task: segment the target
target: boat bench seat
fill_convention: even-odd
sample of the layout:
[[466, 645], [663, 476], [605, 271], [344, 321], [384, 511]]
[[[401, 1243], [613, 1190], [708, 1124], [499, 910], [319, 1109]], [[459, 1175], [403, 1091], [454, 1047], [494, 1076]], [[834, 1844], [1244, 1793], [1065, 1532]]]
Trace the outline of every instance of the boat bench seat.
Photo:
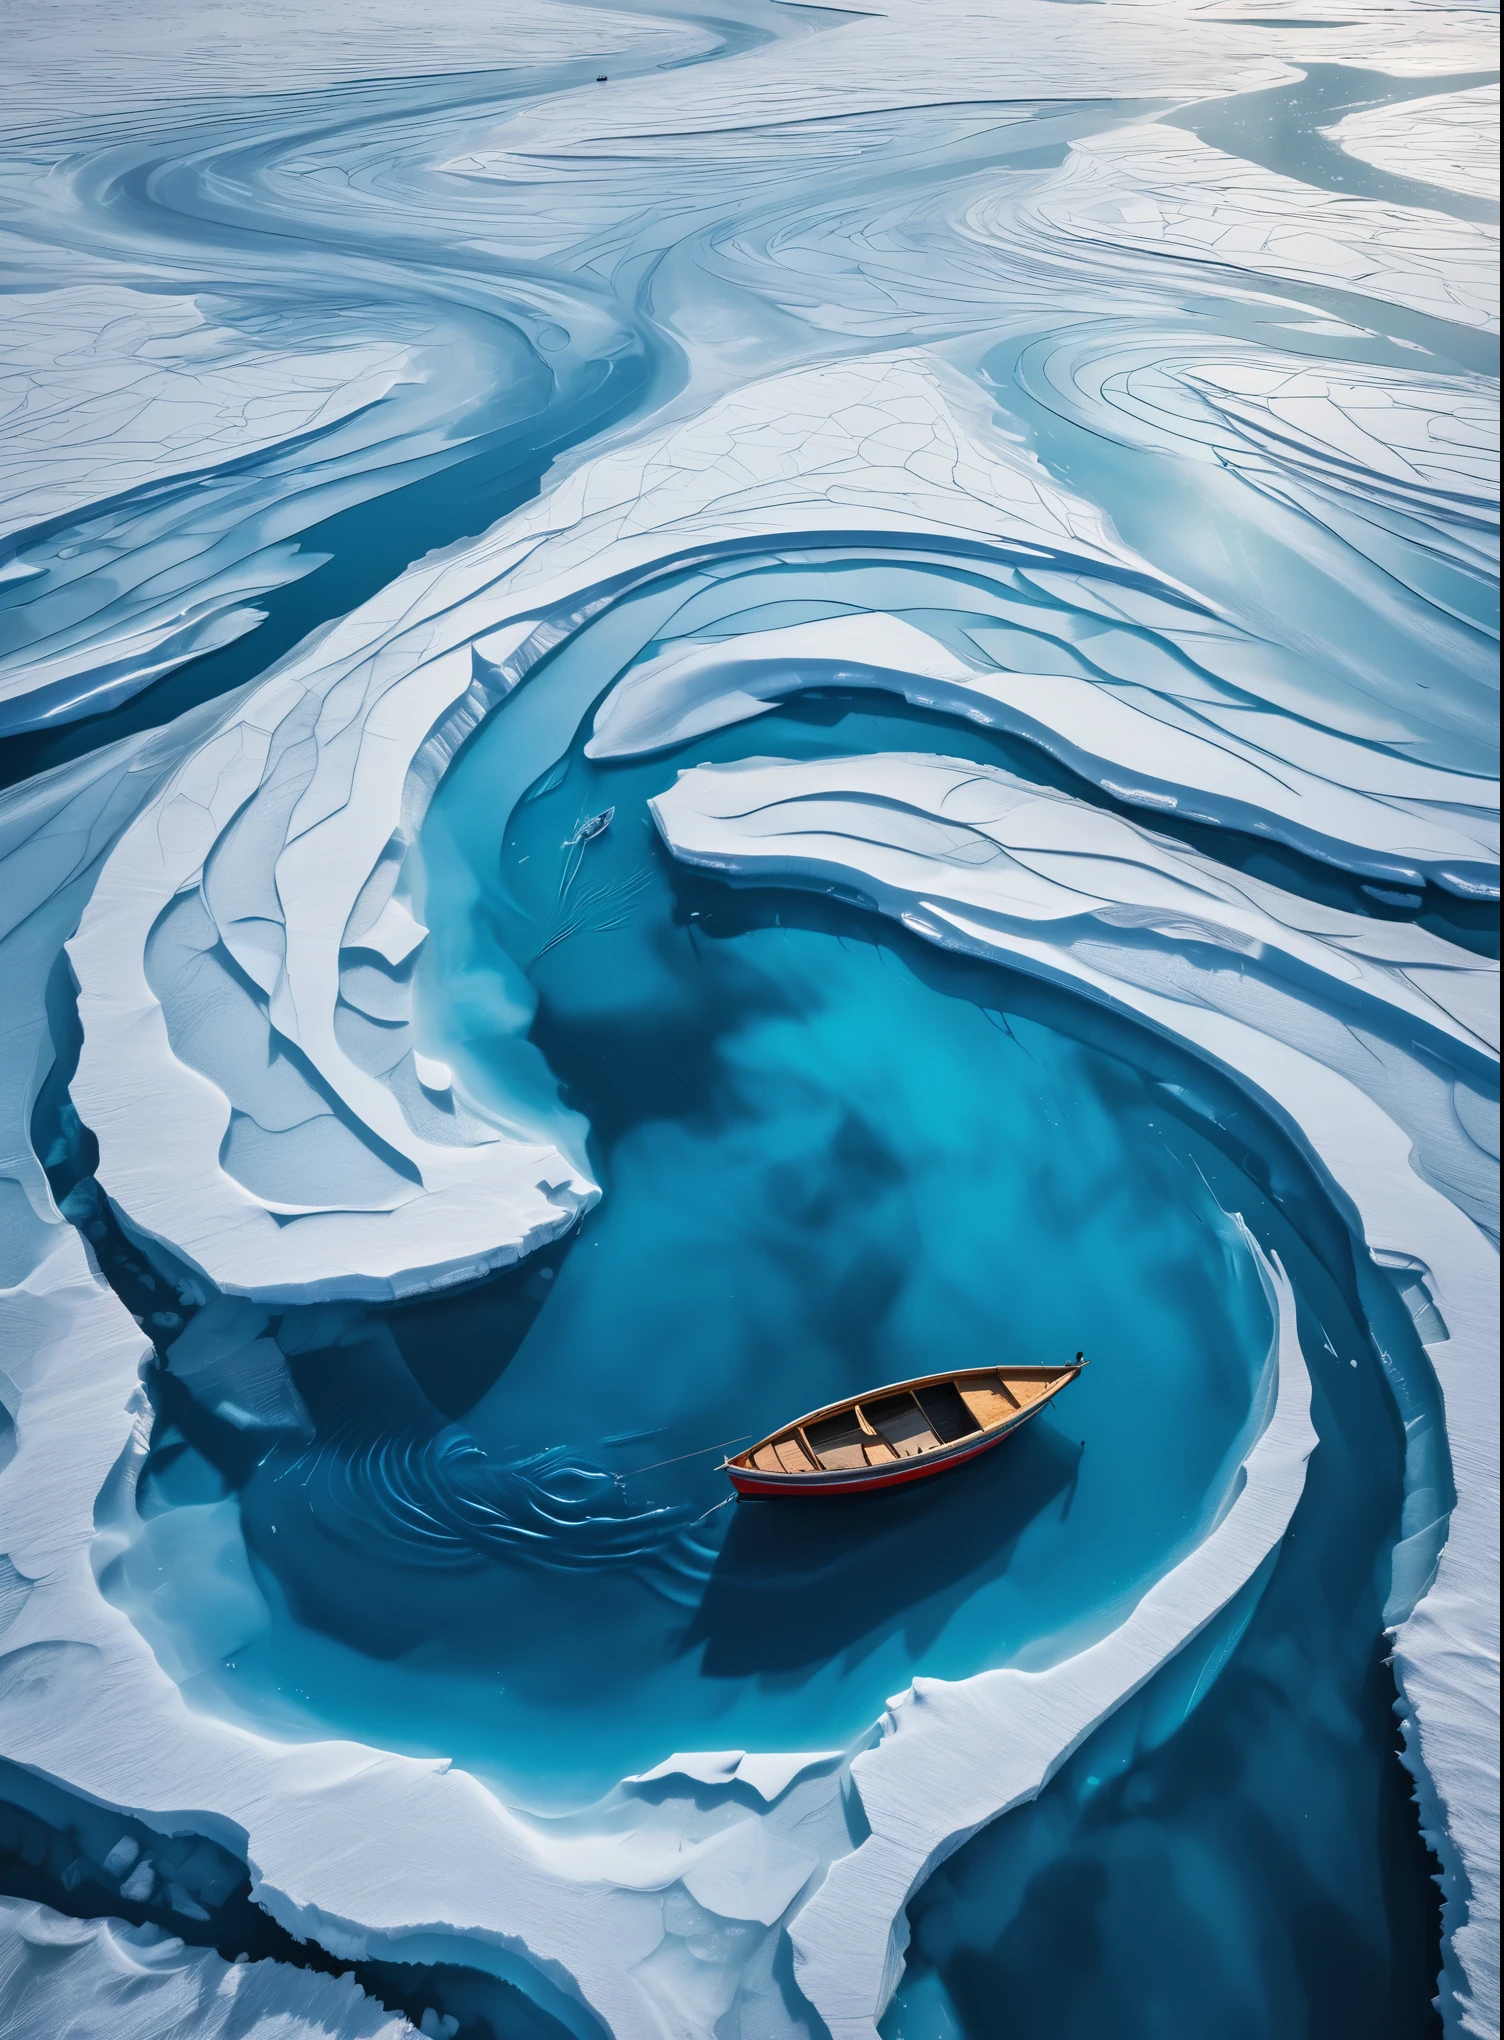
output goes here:
[[849, 1411], [805, 1425], [805, 1435], [822, 1468], [830, 1471], [858, 1469], [867, 1465], [862, 1428], [855, 1415]]
[[[797, 1422], [729, 1463], [735, 1484], [737, 1466], [792, 1476], [896, 1468], [896, 1462], [938, 1454], [936, 1466], [920, 1471], [937, 1473], [996, 1443], [1080, 1373], [1079, 1365], [1055, 1367], [1021, 1365], [1015, 1368], [965, 1369], [954, 1375], [930, 1377], [832, 1407]], [[875, 1487], [887, 1484], [880, 1479], [839, 1486]], [[773, 1492], [753, 1485], [739, 1490], [746, 1493]], [[895, 1480], [915, 1477], [894, 1471]], [[965, 1451], [953, 1450], [971, 1439]]]
[[807, 1474], [814, 1470], [810, 1458], [802, 1449], [796, 1437], [789, 1436], [776, 1439], [756, 1449], [751, 1456], [751, 1465], [760, 1471]]
[[953, 1382], [945, 1381], [930, 1384], [915, 1390], [916, 1399], [940, 1440], [947, 1445], [980, 1432], [983, 1426]]
[[862, 1408], [867, 1420], [900, 1458], [918, 1456], [939, 1446], [941, 1439], [911, 1392], [907, 1391], [863, 1402]]

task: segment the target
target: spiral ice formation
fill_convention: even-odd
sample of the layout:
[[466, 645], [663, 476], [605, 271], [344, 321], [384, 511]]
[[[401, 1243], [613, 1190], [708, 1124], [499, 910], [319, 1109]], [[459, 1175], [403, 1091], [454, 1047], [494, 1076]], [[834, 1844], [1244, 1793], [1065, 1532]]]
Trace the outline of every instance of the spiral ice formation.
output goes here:
[[[1, 172], [16, 284], [3, 347], [0, 732], [56, 745], [0, 802], [6, 1055], [0, 1077], [0, 1717], [14, 1762], [167, 1833], [190, 1807], [280, 1923], [339, 1958], [451, 1959], [514, 1981], [567, 2030], [624, 2039], [813, 2031], [871, 2040], [904, 1970], [905, 1910], [938, 1862], [1043, 1790], [1075, 1751], [1179, 1664], [1194, 1706], [1277, 1569], [1342, 1421], [1292, 1273], [1227, 1219], [1268, 1305], [1269, 1356], [1192, 1542], [1025, 1662], [912, 1685], [844, 1751], [666, 1750], [597, 1805], [545, 1819], [446, 1761], [188, 1704], [197, 1671], [274, 1620], [229, 1490], [146, 1514], [137, 1482], [166, 1424], [161, 1355], [228, 1467], [283, 1451], [323, 1530], [421, 1578], [490, 1565], [656, 1578], [693, 1602], [714, 1572], [680, 1501], [640, 1502], [575, 1442], [492, 1457], [465, 1417], [317, 1429], [266, 1327], [277, 1314], [338, 1301], [380, 1312], [491, 1276], [573, 1236], [611, 1183], [545, 1055], [547, 969], [581, 954], [571, 922], [514, 955], [496, 902], [426, 898], [443, 863], [423, 829], [462, 749], [493, 737], [491, 863], [527, 799], [590, 778], [560, 854], [596, 858], [658, 830], [654, 868], [787, 902], [805, 893], [1107, 1017], [1125, 1061], [1157, 1042], [1234, 1095], [1310, 1174], [1405, 1434], [1384, 1612], [1424, 1834], [1442, 1865], [1445, 2029], [1497, 2032], [1497, 978], [1480, 927], [1498, 893], [1496, 231], [1476, 164], [1486, 25], [1473, 10], [1357, 8], [1330, 22], [1152, 0], [1087, 10], [1010, 0], [1005, 35], [962, 0], [887, 0], [861, 17], [740, 0], [715, 19], [530, 3], [505, 20], [356, 0], [328, 14], [255, 0], [233, 18], [185, 9], [139, 32], [105, 7], [23, 11], [9, 59], [21, 143]], [[807, 735], [853, 703], [902, 717], [903, 743], [845, 756]], [[153, 1649], [206, 1571], [219, 1582], [196, 1659]], [[495, 941], [487, 975], [434, 940], [441, 905]], [[393, 1742], [442, 1745], [441, 1706]]]

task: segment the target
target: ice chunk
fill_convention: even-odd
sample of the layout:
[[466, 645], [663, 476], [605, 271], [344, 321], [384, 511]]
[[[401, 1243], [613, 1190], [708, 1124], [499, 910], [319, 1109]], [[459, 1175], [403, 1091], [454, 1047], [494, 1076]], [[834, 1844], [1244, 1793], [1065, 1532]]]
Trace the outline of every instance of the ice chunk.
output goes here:
[[139, 1844], [131, 1836], [122, 1836], [113, 1846], [103, 1860], [101, 1867], [110, 1877], [122, 1878], [129, 1872], [140, 1854]]

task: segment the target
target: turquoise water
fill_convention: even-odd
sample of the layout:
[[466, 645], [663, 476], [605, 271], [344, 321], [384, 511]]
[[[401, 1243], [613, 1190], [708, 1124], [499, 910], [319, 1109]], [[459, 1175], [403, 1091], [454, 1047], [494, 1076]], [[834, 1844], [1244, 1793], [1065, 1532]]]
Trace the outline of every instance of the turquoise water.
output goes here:
[[[1272, 1327], [1251, 1257], [1204, 1178], [1201, 1143], [1130, 1064], [1030, 1016], [1037, 995], [999, 970], [955, 966], [840, 903], [733, 894], [673, 872], [642, 806], [689, 758], [770, 747], [839, 750], [913, 740], [910, 718], [829, 710], [825, 721], [781, 716], [664, 760], [600, 769], [575, 754], [498, 838], [496, 783], [512, 755], [503, 711], [445, 781], [423, 837], [435, 967], [425, 987], [424, 1046], [504, 1086], [525, 1053], [550, 1066], [585, 1123], [604, 1200], [561, 1248], [464, 1296], [377, 1314], [288, 1312], [281, 1333], [321, 1436], [266, 1458], [240, 1490], [251, 1563], [277, 1618], [198, 1691], [253, 1715], [456, 1756], [530, 1805], [574, 1804], [681, 1748], [836, 1746], [859, 1734], [916, 1673], [957, 1678], [1002, 1662], [1047, 1663], [1098, 1631], [1203, 1532], [1230, 1479]], [[1081, 1347], [1093, 1363], [1082, 1380], [1006, 1448], [932, 1487], [847, 1505], [728, 1506], [715, 1450], [851, 1390], [953, 1364], [1064, 1359]], [[540, 1453], [619, 1476], [630, 1531], [584, 1542], [553, 1522], [539, 1554], [414, 1538], [413, 1505], [454, 1509], [451, 1418], [471, 1440], [459, 1464], [470, 1482]], [[566, 847], [580, 815], [616, 811], [582, 856]], [[537, 1002], [527, 1044], [516, 1029], [529, 986]]]
[[[1432, 2040], [1440, 1910], [1406, 1775], [1397, 1763], [1393, 1689], [1381, 1633], [1389, 1569], [1376, 1559], [1395, 1539], [1403, 1443], [1383, 1376], [1372, 1365], [1364, 1313], [1325, 1264], [1319, 1232], [1271, 1208], [1259, 1215], [1259, 1234], [1287, 1266], [1299, 1295], [1301, 1344], [1311, 1363], [1313, 1420], [1321, 1440], [1290, 1530], [1254, 1606], [1249, 1594], [1079, 1748], [1033, 1804], [983, 1830], [936, 1873], [912, 1904], [909, 1967], [882, 2024], [883, 2040], [995, 2040], [998, 2004], [1007, 2003], [1009, 2040], [1160, 2040], [1169, 2033], [1217, 2035], [1217, 2040]], [[1424, 1359], [1397, 1339], [1394, 1351], [1423, 1379]]]

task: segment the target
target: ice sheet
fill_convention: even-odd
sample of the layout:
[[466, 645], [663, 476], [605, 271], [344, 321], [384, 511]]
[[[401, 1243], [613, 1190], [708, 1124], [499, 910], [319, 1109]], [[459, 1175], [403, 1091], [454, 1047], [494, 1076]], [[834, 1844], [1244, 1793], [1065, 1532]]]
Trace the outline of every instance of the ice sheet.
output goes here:
[[[536, 996], [519, 962], [500, 1028], [517, 1053], [484, 1095], [413, 993], [431, 955], [412, 846], [436, 785], [503, 701], [519, 736], [497, 790], [496, 831], [593, 714], [596, 761], [679, 744], [801, 694], [875, 692], [1023, 738], [1072, 788], [929, 755], [694, 771], [656, 804], [673, 851], [711, 874], [854, 891], [931, 942], [1027, 971], [1174, 1039], [1242, 1084], [1303, 1149], [1425, 1342], [1444, 1399], [1457, 1509], [1405, 1525], [1390, 1618], [1425, 1826], [1445, 1869], [1447, 2030], [1497, 2031], [1495, 1343], [1494, 979], [1468, 951], [1402, 919], [1368, 919], [1153, 833], [1158, 813], [1386, 884], [1407, 917], [1431, 882], [1473, 901], [1497, 890], [1490, 615], [1498, 532], [1490, 453], [1496, 233], [1484, 220], [1316, 189], [1152, 119], [1152, 108], [1295, 84], [1306, 61], [1442, 77], [1482, 66], [1489, 22], [1466, 10], [1359, 5], [1314, 27], [1299, 10], [1134, 0], [1091, 11], [1017, 0], [1004, 37], [965, 0], [886, 0], [850, 21], [751, 6], [730, 29], [547, 4], [494, 16], [466, 5], [176, 8], [142, 23], [93, 2], [68, 14], [26, 4], [8, 30], [11, 408], [0, 428], [20, 537], [0, 565], [6, 616], [27, 619], [9, 674], [12, 729], [103, 709], [250, 627], [310, 564], [299, 534], [485, 430], [534, 430], [510, 503], [563, 451], [543, 497], [437, 556], [420, 517], [391, 584], [212, 710], [65, 765], [0, 802], [6, 1052], [1, 1093], [0, 1709], [15, 1760], [165, 1827], [185, 1810], [249, 1860], [262, 1903], [334, 1954], [453, 1955], [509, 1975], [584, 2035], [793, 2034], [815, 2005], [833, 2032], [868, 2036], [896, 1978], [907, 1897], [947, 1850], [1039, 1786], [1072, 1746], [1252, 1579], [1288, 1524], [1311, 1439], [1287, 1285], [1267, 1410], [1221, 1522], [1103, 1639], [1046, 1670], [917, 1685], [859, 1751], [677, 1750], [580, 1816], [527, 1819], [456, 1768], [337, 1741], [286, 1743], [195, 1711], [98, 1576], [142, 1535], [133, 1486], [147, 1449], [149, 1340], [99, 1274], [89, 1199], [64, 1223], [29, 1140], [35, 1093], [67, 1036], [70, 962], [84, 1041], [71, 1099], [100, 1144], [99, 1181], [125, 1224], [206, 1308], [180, 1366], [231, 1429], [301, 1436], [312, 1419], [264, 1325], [282, 1304], [408, 1296], [478, 1275], [559, 1237], [597, 1197], [581, 1124], [528, 1039]], [[4, 1939], [33, 2032], [103, 1972], [138, 1964], [147, 2006], [373, 2027], [354, 1993], [272, 1977], [264, 2006], [220, 1964], [29, 1916]], [[1448, 95], [1357, 115], [1336, 129], [1353, 160], [1475, 191], [1482, 97]], [[219, 1645], [260, 1606], [234, 1506], [214, 1502], [148, 1534], [226, 1566]], [[621, 368], [634, 394], [590, 408]]]

